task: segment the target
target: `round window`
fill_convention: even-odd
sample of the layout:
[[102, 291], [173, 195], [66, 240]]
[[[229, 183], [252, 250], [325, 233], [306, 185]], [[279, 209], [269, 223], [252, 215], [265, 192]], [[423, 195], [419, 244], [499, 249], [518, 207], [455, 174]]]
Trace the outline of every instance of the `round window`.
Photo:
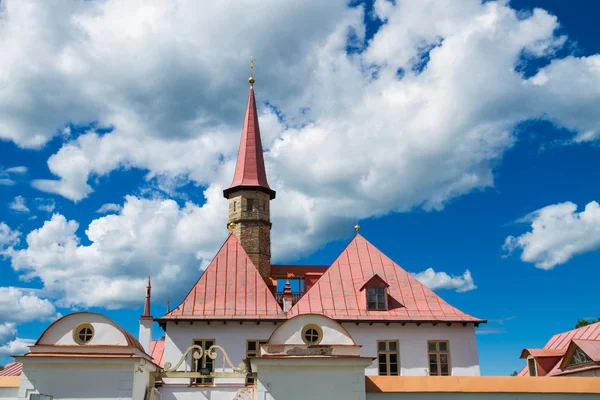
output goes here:
[[302, 331], [302, 338], [305, 343], [309, 345], [315, 345], [320, 343], [322, 339], [322, 332], [321, 328], [316, 325], [311, 324], [304, 327]]
[[88, 323], [84, 323], [77, 326], [77, 327], [73, 332], [74, 340], [79, 344], [88, 344], [92, 339], [94, 335], [94, 329], [92, 325]]

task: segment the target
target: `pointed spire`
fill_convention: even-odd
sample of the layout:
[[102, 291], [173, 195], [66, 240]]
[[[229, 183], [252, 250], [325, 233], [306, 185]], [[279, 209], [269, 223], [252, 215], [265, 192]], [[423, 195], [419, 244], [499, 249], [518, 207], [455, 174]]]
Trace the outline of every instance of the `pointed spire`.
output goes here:
[[269, 187], [267, 179], [258, 119], [254, 90], [254, 78], [252, 75], [249, 80], [251, 85], [242, 133], [234, 177], [232, 182], [229, 188], [224, 190], [224, 197], [229, 199], [229, 194], [236, 189], [254, 189], [260, 190], [269, 194], [271, 199], [274, 199], [276, 192]]
[[146, 296], [145, 300], [144, 311], [142, 317], [149, 317], [151, 318], [150, 310], [151, 298], [151, 286], [150, 273], [148, 276], [148, 282], [146, 288]]

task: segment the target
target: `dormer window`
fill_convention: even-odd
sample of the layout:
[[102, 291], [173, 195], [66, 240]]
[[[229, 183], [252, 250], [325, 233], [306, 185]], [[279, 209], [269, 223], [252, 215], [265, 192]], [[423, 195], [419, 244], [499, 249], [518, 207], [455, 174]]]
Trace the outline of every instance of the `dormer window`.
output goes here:
[[533, 357], [529, 357], [527, 360], [529, 373], [530, 376], [537, 376], [537, 366], [534, 358]]
[[367, 310], [387, 310], [386, 299], [386, 288], [367, 288]]
[[577, 347], [576, 347], [573, 353], [569, 367], [572, 367], [580, 365], [585, 364], [593, 363], [593, 361], [581, 348]]
[[376, 273], [364, 283], [360, 290], [361, 291], [365, 290], [366, 302], [366, 309], [370, 311], [383, 311], [388, 310], [388, 290], [389, 284], [378, 275]]

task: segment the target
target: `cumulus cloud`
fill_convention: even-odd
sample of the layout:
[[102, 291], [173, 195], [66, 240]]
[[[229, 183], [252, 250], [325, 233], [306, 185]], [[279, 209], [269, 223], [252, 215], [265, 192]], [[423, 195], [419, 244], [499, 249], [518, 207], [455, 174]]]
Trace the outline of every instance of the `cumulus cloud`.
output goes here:
[[25, 288], [9, 287], [0, 287], [0, 320], [16, 323], [28, 322], [37, 320], [42, 321], [55, 319], [59, 315], [56, 311], [55, 307], [49, 300], [40, 298], [34, 293]]
[[14, 198], [14, 200], [9, 204], [9, 208], [14, 211], [26, 213], [30, 212], [30, 210], [27, 206], [26, 204], [26, 200], [23, 196], [19, 195]]
[[0, 324], [0, 344], [3, 344], [15, 338], [17, 333], [16, 324], [14, 323], [5, 322], [5, 323]]
[[433, 290], [444, 289], [451, 289], [461, 293], [476, 289], [477, 287], [474, 283], [470, 270], [466, 270], [462, 276], [451, 276], [444, 272], [435, 272], [433, 268], [429, 268], [421, 273], [412, 273], [419, 281], [428, 287]]
[[25, 354], [29, 352], [29, 347], [35, 343], [36, 340], [19, 338], [18, 337], [13, 340], [5, 344], [0, 346], [0, 357], [9, 357], [15, 355], [21, 355]]
[[566, 202], [547, 206], [531, 213], [519, 221], [531, 223], [531, 231], [518, 236], [507, 236], [503, 248], [509, 254], [514, 251], [521, 250], [521, 261], [532, 263], [538, 268], [548, 270], [565, 263], [575, 256], [600, 248], [600, 205], [595, 200], [586, 205], [583, 211], [577, 213], [577, 205], [571, 202]]
[[111, 212], [117, 212], [121, 211], [122, 207], [121, 205], [114, 203], [106, 203], [101, 206], [97, 211], [96, 209], [96, 213], [100, 213], [103, 214]]
[[5, 247], [17, 245], [19, 241], [20, 232], [11, 229], [8, 225], [3, 222], [0, 222], [0, 256]]
[[[4, 61], [0, 66], [0, 135], [22, 147], [37, 148], [58, 134], [66, 141], [48, 160], [48, 167], [57, 179], [35, 179], [33, 187], [78, 201], [94, 193], [94, 179], [120, 169], [138, 168], [148, 171], [148, 178], [166, 176], [170, 182], [192, 182], [212, 192], [195, 221], [198, 227], [212, 226], [224, 236], [224, 225], [212, 224], [225, 218], [226, 202], [217, 193], [231, 181], [246, 96], [247, 61], [252, 54], [258, 59], [256, 71], [261, 130], [270, 183], [279, 192], [272, 208], [274, 258], [291, 259], [316, 249], [327, 241], [347, 236], [356, 220], [414, 209], [440, 210], [453, 198], [494, 185], [493, 167], [516, 141], [514, 127], [529, 119], [546, 119], [573, 132], [572, 141], [597, 140], [600, 118], [594, 107], [600, 102], [600, 56], [555, 58], [566, 37], [555, 34], [560, 22], [540, 8], [525, 16], [510, 8], [509, 3], [473, 0], [376, 1], [375, 16], [386, 22], [366, 45], [362, 8], [349, 8], [346, 1], [268, 2], [248, 13], [245, 1], [201, 3], [192, 0], [163, 3], [112, 0], [101, 2], [65, 2], [55, 5], [6, 1], [0, 38]], [[79, 253], [110, 254], [116, 247], [82, 245], [77, 238], [77, 222], [56, 216], [30, 235], [32, 240], [44, 232], [48, 237], [14, 253], [13, 264], [21, 271], [46, 276], [45, 285], [61, 286], [70, 294], [67, 302], [82, 303], [62, 275], [79, 274], [57, 260], [68, 250], [70, 259], [81, 260]], [[527, 59], [548, 58], [553, 61], [529, 78], [515, 68]], [[133, 223], [130, 231], [112, 229], [111, 245], [132, 236], [144, 237], [143, 223]], [[97, 279], [107, 281], [121, 274], [98, 261], [89, 268]], [[113, 287], [93, 303], [132, 302]], [[109, 133], [93, 129], [73, 138], [67, 124], [88, 126], [112, 127]], [[120, 280], [141, 285], [146, 271], [137, 271]], [[162, 256], [146, 260], [147, 268], [159, 268], [168, 261]], [[87, 233], [107, 224], [105, 216], [90, 223]], [[213, 236], [203, 248], [213, 254], [220, 242]], [[160, 207], [147, 207], [147, 219], [160, 218]], [[361, 51], [348, 54], [349, 35]], [[173, 261], [174, 265], [198, 265], [194, 262]], [[52, 230], [58, 230], [58, 242], [51, 241]]]
[[[7, 253], [12, 259], [13, 268], [24, 275], [25, 279], [40, 278], [46, 289], [63, 294], [59, 304], [66, 306], [101, 306], [109, 308], [142, 305], [148, 272], [160, 283], [153, 292], [153, 301], [165, 302], [168, 294], [185, 293], [214, 255], [214, 251], [226, 238], [225, 228], [227, 207], [226, 203], [210, 202], [201, 207], [188, 203], [181, 207], [174, 200], [146, 199], [128, 196], [121, 212], [93, 220], [84, 232], [91, 244], [82, 244], [77, 234], [80, 225], [75, 220], [67, 220], [62, 214], [56, 214], [40, 228], [29, 233], [26, 238], [27, 246], [23, 249], [10, 248]], [[205, 193], [208, 198], [222, 195], [221, 190], [215, 190]], [[213, 211], [214, 203], [221, 209]]]

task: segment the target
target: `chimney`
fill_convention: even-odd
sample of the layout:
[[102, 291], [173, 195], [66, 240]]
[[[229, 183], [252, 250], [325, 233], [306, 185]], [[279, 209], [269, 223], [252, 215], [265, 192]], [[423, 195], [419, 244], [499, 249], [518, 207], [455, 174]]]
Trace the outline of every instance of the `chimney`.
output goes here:
[[143, 315], [139, 318], [140, 323], [139, 334], [138, 339], [147, 354], [150, 355], [151, 350], [152, 332], [153, 318], [150, 313], [151, 295], [151, 287], [150, 276], [148, 276], [148, 281], [146, 289], [146, 295]]
[[289, 280], [287, 280], [285, 285], [283, 295], [283, 310], [285, 313], [289, 312], [293, 305], [293, 295], [291, 291], [291, 286]]

